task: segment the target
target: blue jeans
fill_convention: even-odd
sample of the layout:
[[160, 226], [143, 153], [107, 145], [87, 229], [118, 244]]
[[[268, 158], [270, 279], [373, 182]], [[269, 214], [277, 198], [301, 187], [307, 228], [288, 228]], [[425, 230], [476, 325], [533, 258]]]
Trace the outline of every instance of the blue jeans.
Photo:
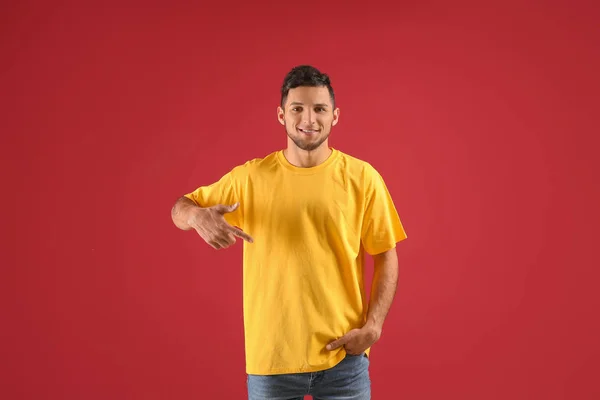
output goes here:
[[314, 400], [371, 400], [371, 385], [369, 373], [369, 360], [365, 354], [359, 356], [348, 355], [337, 365], [327, 370], [309, 373], [305, 373], [270, 375], [248, 375], [247, 383], [249, 400], [302, 400], [305, 395], [311, 395]]

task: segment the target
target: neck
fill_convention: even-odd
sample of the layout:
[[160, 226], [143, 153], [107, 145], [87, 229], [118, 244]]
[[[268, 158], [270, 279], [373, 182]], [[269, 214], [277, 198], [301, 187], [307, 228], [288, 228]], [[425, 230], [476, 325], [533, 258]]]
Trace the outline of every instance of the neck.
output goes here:
[[327, 141], [325, 141], [317, 148], [311, 151], [303, 150], [296, 146], [293, 142], [288, 144], [287, 149], [284, 150], [284, 155], [289, 162], [296, 167], [307, 168], [314, 167], [324, 162], [331, 155], [332, 151], [329, 147]]

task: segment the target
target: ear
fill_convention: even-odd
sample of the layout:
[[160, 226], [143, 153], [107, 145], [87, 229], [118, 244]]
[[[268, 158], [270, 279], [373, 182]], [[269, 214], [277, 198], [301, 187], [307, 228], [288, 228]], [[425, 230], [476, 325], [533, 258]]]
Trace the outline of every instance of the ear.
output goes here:
[[339, 120], [340, 110], [341, 109], [337, 108], [333, 111], [333, 117], [332, 126], [338, 125], [337, 124]]
[[283, 125], [285, 125], [285, 115], [284, 110], [280, 107], [282, 106], [278, 106], [277, 109], [277, 117], [279, 122]]

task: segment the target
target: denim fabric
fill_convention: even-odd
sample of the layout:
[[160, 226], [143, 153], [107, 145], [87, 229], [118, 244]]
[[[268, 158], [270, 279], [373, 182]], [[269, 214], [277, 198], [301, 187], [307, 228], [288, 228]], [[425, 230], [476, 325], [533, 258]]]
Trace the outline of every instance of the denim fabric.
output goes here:
[[302, 400], [305, 395], [310, 395], [316, 400], [371, 400], [371, 385], [369, 373], [369, 360], [365, 354], [360, 355], [348, 355], [337, 365], [327, 370], [315, 372], [290, 374], [266, 375], [248, 375], [247, 383], [249, 400]]

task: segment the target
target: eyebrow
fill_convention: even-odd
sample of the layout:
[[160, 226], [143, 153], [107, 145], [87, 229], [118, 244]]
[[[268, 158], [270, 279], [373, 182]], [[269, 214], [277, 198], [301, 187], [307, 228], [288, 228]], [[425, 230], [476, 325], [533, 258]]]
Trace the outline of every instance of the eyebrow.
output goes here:
[[[304, 105], [303, 103], [299, 102], [293, 102], [289, 104], [291, 105], [289, 106], [300, 105]], [[323, 103], [318, 103], [320, 104], [315, 104], [315, 106], [324, 107], [328, 107], [328, 105]]]

